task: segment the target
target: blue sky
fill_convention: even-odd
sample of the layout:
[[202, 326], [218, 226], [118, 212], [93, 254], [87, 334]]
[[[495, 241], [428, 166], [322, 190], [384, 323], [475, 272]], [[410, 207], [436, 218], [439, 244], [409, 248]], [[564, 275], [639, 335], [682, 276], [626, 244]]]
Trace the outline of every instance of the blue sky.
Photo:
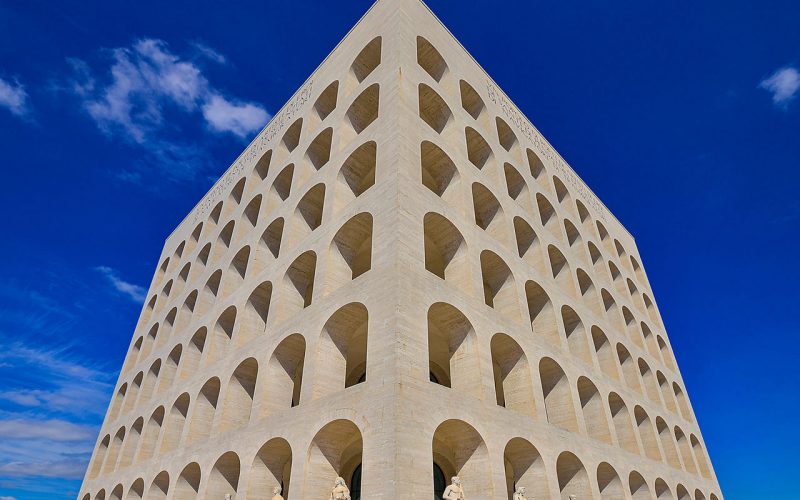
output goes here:
[[[74, 498], [165, 237], [369, 6], [369, 1], [334, 2], [80, 1], [7, 0], [0, 3], [0, 210], [6, 214], [0, 248], [0, 499]], [[784, 497], [794, 491], [800, 441], [795, 424], [800, 405], [797, 382], [800, 222], [800, 3], [795, 1], [617, 2], [431, 2], [431, 7], [636, 238], [724, 494], [730, 499]]]

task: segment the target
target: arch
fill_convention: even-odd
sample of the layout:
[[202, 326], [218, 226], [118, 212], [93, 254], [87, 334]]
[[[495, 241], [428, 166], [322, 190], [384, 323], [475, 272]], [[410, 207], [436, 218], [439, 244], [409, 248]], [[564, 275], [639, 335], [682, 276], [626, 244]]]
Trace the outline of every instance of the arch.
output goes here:
[[462, 235], [456, 227], [445, 217], [437, 213], [429, 212], [424, 217], [423, 221], [425, 266], [426, 270], [451, 283], [457, 288], [467, 292], [471, 289], [471, 281], [466, 244]]
[[300, 141], [303, 125], [303, 118], [298, 118], [288, 127], [281, 140], [281, 145], [285, 153], [290, 153], [297, 147]]
[[429, 41], [419, 35], [416, 40], [417, 44], [417, 62], [435, 81], [440, 82], [445, 74], [448, 72], [448, 67], [443, 57]]
[[207, 331], [206, 327], [200, 327], [195, 333], [187, 344], [185, 356], [183, 356], [184, 361], [180, 373], [180, 377], [183, 381], [188, 378], [196, 372], [203, 354], [207, 337]]
[[482, 382], [475, 330], [467, 318], [456, 308], [448, 304], [439, 302], [430, 306], [427, 316], [428, 320], [428, 342], [429, 372], [433, 374], [440, 385], [452, 388], [460, 393], [469, 395], [482, 399]]
[[294, 212], [290, 226], [290, 244], [294, 244], [306, 237], [319, 227], [322, 223], [326, 187], [324, 183], [319, 183], [308, 190], [299, 201]]
[[220, 315], [216, 322], [213, 330], [207, 355], [206, 364], [210, 364], [222, 358], [226, 355], [229, 346], [233, 337], [237, 316], [237, 310], [235, 306], [228, 306]]
[[156, 338], [158, 334], [159, 324], [157, 321], [150, 329], [144, 337], [142, 346], [137, 363], [147, 358], [151, 351], [155, 343]]
[[351, 66], [350, 71], [352, 75], [359, 83], [365, 80], [377, 67], [381, 61], [381, 49], [382, 39], [380, 36], [373, 39], [359, 52]]
[[629, 388], [641, 394], [642, 392], [641, 384], [639, 380], [639, 372], [636, 366], [636, 364], [627, 348], [619, 342], [616, 349], [618, 358], [625, 380], [625, 381]]
[[640, 473], [633, 471], [629, 475], [629, 487], [632, 500], [653, 500], [652, 494], [646, 482]]
[[324, 121], [337, 106], [338, 97], [339, 81], [335, 80], [327, 86], [319, 96], [315, 102], [313, 108], [317, 115], [319, 121]]
[[377, 119], [379, 112], [379, 86], [376, 82], [367, 88], [355, 99], [346, 113], [346, 117], [351, 128], [348, 132], [348, 137], [343, 137], [343, 143], [346, 143], [362, 132], [372, 123]]
[[635, 343], [639, 348], [644, 348], [641, 337], [637, 329], [637, 324], [635, 319], [629, 308], [627, 306], [623, 306], [621, 310], [622, 310], [622, 314], [625, 325], [626, 333], [629, 339]]
[[143, 417], [140, 417], [134, 421], [129, 430], [127, 437], [124, 441], [119, 458], [118, 469], [123, 469], [129, 466], [133, 463], [134, 455], [137, 449], [143, 431], [144, 423]]
[[238, 456], [235, 452], [229, 451], [220, 456], [215, 463], [211, 471], [206, 489], [205, 499], [223, 499], [229, 493], [234, 499], [238, 490], [240, 473], [240, 460]]
[[531, 175], [537, 182], [542, 190], [549, 191], [550, 187], [547, 179], [546, 170], [540, 157], [535, 152], [530, 149], [525, 149]]
[[451, 110], [443, 98], [429, 86], [421, 82], [418, 87], [419, 115], [425, 123], [426, 123], [437, 133], [442, 134], [445, 129], [453, 120], [453, 115]]
[[256, 287], [250, 295], [245, 306], [242, 321], [237, 339], [237, 345], [242, 345], [255, 338], [265, 333], [271, 305], [273, 287], [271, 281], [265, 281]]
[[554, 308], [549, 296], [539, 284], [533, 281], [527, 281], [525, 287], [526, 297], [531, 326], [534, 335], [539, 336], [552, 345], [557, 347], [561, 346]]
[[664, 480], [658, 477], [655, 482], [655, 492], [657, 500], [673, 500], [674, 498], [668, 486]]
[[492, 149], [486, 140], [476, 130], [471, 127], [465, 127], [465, 137], [468, 159], [476, 168], [481, 169], [488, 165], [491, 166], [494, 162]]
[[106, 495], [105, 490], [106, 489], [100, 489], [96, 495], [95, 494], [94, 500], [105, 500]]
[[641, 454], [632, 425], [628, 407], [618, 394], [611, 392], [608, 397], [609, 407], [617, 438], [620, 447], [634, 454]]
[[123, 491], [123, 487], [122, 484], [119, 484], [111, 491], [109, 499], [112, 500], [122, 500]]
[[462, 108], [474, 119], [478, 119], [485, 108], [485, 104], [475, 89], [468, 83], [464, 80], [460, 80], [459, 85]]
[[676, 492], [677, 498], [679, 500], [692, 500], [690, 495], [686, 487], [681, 484], [678, 484], [676, 488]]
[[608, 290], [604, 289], [601, 289], [601, 296], [606, 314], [606, 316], [611, 325], [621, 330], [624, 328], [619, 310], [615, 300]]
[[673, 391], [675, 395], [680, 413], [684, 420], [692, 423], [691, 411], [689, 407], [688, 399], [682, 389], [677, 383], [678, 382], [673, 382]]
[[276, 176], [267, 195], [267, 211], [270, 212], [274, 210], [284, 201], [288, 198], [291, 192], [294, 173], [294, 164], [289, 164]]
[[165, 410], [163, 406], [158, 406], [151, 415], [144, 430], [142, 441], [137, 455], [135, 461], [137, 463], [147, 460], [153, 455], [162, 427], [165, 415]]
[[562, 452], [559, 456], [556, 463], [557, 475], [562, 500], [568, 500], [571, 495], [583, 499], [592, 497], [591, 485], [588, 475], [584, 466], [577, 456], [570, 452]]
[[315, 252], [309, 250], [297, 257], [288, 268], [284, 276], [282, 285], [283, 305], [279, 310], [282, 320], [290, 318], [301, 311], [302, 309], [311, 305], [313, 294], [317, 257]]
[[598, 465], [596, 477], [601, 500], [619, 500], [625, 498], [625, 495], [622, 482], [616, 471], [608, 462], [603, 462]]
[[120, 386], [115, 395], [112, 402], [111, 409], [109, 413], [109, 420], [114, 421], [119, 415], [124, 402], [128, 386], [127, 381]]
[[474, 216], [475, 223], [482, 229], [495, 238], [502, 242], [506, 242], [506, 232], [507, 232], [504, 212], [502, 207], [497, 199], [492, 192], [480, 183], [477, 182], [472, 185]]
[[605, 267], [602, 254], [598, 248], [592, 241], [587, 242], [587, 247], [593, 267], [596, 276], [603, 278], [607, 277], [607, 271]]
[[683, 431], [676, 425], [674, 428], [675, 437], [682, 460], [683, 460], [684, 470], [692, 474], [697, 474], [697, 470], [689, 441]]
[[187, 439], [187, 443], [191, 444], [205, 439], [209, 437], [211, 433], [211, 429], [218, 404], [220, 389], [220, 380], [216, 377], [212, 377], [205, 383], [196, 397], [188, 434]]
[[349, 203], [360, 196], [373, 186], [376, 180], [377, 146], [375, 141], [368, 141], [356, 148], [343, 163], [337, 178], [337, 186], [334, 193], [333, 210], [336, 214]]
[[641, 406], [637, 405], [634, 409], [634, 415], [639, 436], [646, 456], [654, 460], [659, 461], [663, 460], [660, 451], [657, 438], [651, 421], [645, 410]]
[[176, 329], [180, 331], [189, 326], [197, 301], [199, 293], [197, 288], [188, 294], [182, 305], [177, 318]]
[[144, 482], [142, 478], [137, 478], [132, 484], [126, 497], [126, 500], [131, 500], [142, 499], [144, 495]]
[[169, 491], [169, 475], [166, 471], [162, 471], [154, 478], [148, 490], [147, 496], [148, 500], [152, 499], [155, 500], [165, 500]]
[[599, 327], [593, 326], [591, 330], [594, 349], [600, 365], [601, 370], [608, 376], [616, 380], [620, 380], [617, 364], [615, 352], [606, 335]]
[[318, 171], [327, 164], [330, 159], [333, 135], [333, 127], [328, 127], [318, 134], [309, 145], [304, 156], [310, 162], [316, 172]]
[[138, 396], [144, 377], [144, 371], [139, 371], [130, 384], [129, 388], [126, 392], [125, 400], [122, 411], [123, 416], [135, 408]]
[[676, 415], [678, 413], [677, 406], [673, 392], [668, 381], [662, 372], [658, 371], [656, 376], [661, 394], [667, 409]]
[[579, 433], [578, 425], [569, 382], [563, 369], [552, 358], [543, 358], [539, 365], [539, 370], [546, 410], [547, 422], [574, 433]]
[[238, 251], [229, 264], [228, 271], [225, 275], [223, 295], [227, 296], [238, 290], [246, 277], [250, 256], [250, 246], [245, 246]]
[[590, 276], [582, 269], [578, 268], [576, 271], [576, 277], [578, 281], [580, 293], [583, 300], [595, 314], [600, 315], [602, 310], [596, 288]]
[[220, 268], [211, 274], [203, 288], [200, 298], [200, 311], [207, 311], [213, 308], [215, 302], [218, 295], [220, 286], [222, 279], [222, 270]]
[[557, 222], [556, 212], [549, 200], [541, 193], [537, 193], [536, 197], [537, 207], [539, 214], [540, 221], [543, 227], [547, 229], [557, 238], [561, 239], [560, 229]]
[[523, 259], [540, 273], [545, 274], [543, 270], [545, 268], [544, 264], [540, 239], [528, 222], [521, 217], [515, 216], [513, 220], [518, 253], [519, 257]]
[[498, 405], [531, 416], [535, 416], [535, 406], [533, 396], [533, 391], [528, 360], [519, 344], [506, 334], [497, 333], [492, 338], [490, 343], [495, 385], [496, 400]]
[[[272, 158], [272, 150], [269, 150], [264, 153], [261, 156], [254, 167], [253, 172], [257, 177], [257, 181], [263, 181], [268, 175], [271, 162]], [[255, 184], [252, 184], [253, 188], [256, 188]]]
[[333, 238], [330, 246], [328, 267], [326, 276], [327, 280], [326, 292], [329, 293], [354, 280], [371, 269], [373, 229], [373, 216], [367, 212], [363, 212], [352, 217], [342, 225]]
[[567, 241], [570, 247], [578, 246], [582, 243], [582, 239], [579, 231], [575, 225], [568, 219], [564, 219], [563, 223], [566, 235], [567, 235]]
[[658, 325], [660, 324], [657, 311], [656, 310], [652, 300], [646, 293], [642, 293], [642, 299], [649, 317], [654, 325]]
[[169, 338], [173, 331], [175, 320], [177, 313], [177, 307], [173, 307], [169, 312], [165, 318], [163, 325], [163, 330], [158, 337], [157, 347], [159, 348], [163, 346]]
[[323, 327], [317, 347], [316, 382], [313, 393], [314, 399], [328, 395], [366, 380], [367, 367], [368, 323], [368, 310], [362, 303], [353, 302], [343, 306], [333, 313]]
[[500, 117], [496, 117], [495, 121], [496, 125], [498, 140], [503, 148], [510, 153], [512, 148], [516, 146], [519, 142], [511, 127]]
[[177, 398], [166, 417], [163, 435], [161, 439], [161, 446], [160, 451], [162, 454], [171, 452], [177, 448], [180, 442], [190, 403], [190, 397], [187, 393], [183, 393]]
[[550, 494], [544, 461], [538, 450], [528, 441], [523, 438], [516, 437], [511, 439], [506, 445], [504, 451], [504, 464], [507, 495], [511, 499], [516, 486], [522, 486], [526, 488], [526, 495], [532, 499], [548, 498]]
[[583, 418], [588, 435], [595, 440], [609, 444], [612, 444], [611, 435], [608, 422], [605, 411], [603, 399], [594, 383], [585, 376], [580, 376], [577, 382], [577, 388], [582, 411]]
[[284, 230], [285, 222], [283, 217], [278, 217], [267, 226], [261, 236], [258, 242], [258, 249], [254, 260], [255, 272], [257, 273], [263, 270], [272, 259], [277, 259], [280, 253], [282, 239]]
[[290, 445], [285, 439], [278, 437], [269, 440], [260, 448], [255, 457], [252, 466], [248, 475], [247, 498], [251, 500], [270, 500], [272, 496], [272, 489], [276, 486], [281, 486], [283, 498], [289, 498], [292, 457], [292, 451]]
[[251, 414], [258, 375], [258, 362], [252, 357], [246, 359], [239, 364], [229, 379], [226, 389], [219, 429], [222, 432], [243, 427], [249, 422]]
[[329, 496], [331, 486], [337, 477], [345, 478], [348, 487], [352, 492], [355, 488], [351, 480], [353, 473], [362, 462], [363, 442], [361, 432], [355, 424], [348, 420], [341, 419], [332, 421], [319, 430], [309, 446], [306, 462], [303, 498], [325, 498]]
[[96, 478], [99, 474], [104, 461], [105, 461], [107, 452], [110, 444], [111, 439], [111, 435], [105, 435], [95, 450], [89, 467], [88, 478]]
[[265, 391], [266, 395], [263, 408], [264, 415], [268, 415], [278, 411], [298, 405], [300, 401], [306, 346], [305, 338], [298, 332], [287, 337], [280, 342], [273, 352], [267, 366], [266, 386]]
[[652, 332], [646, 323], [642, 321], [640, 323], [640, 327], [643, 340], [648, 352], [654, 359], [659, 360], [659, 352], [656, 339]]
[[235, 225], [235, 221], [231, 220], [224, 227], [220, 232], [217, 241], [217, 250], [220, 254], [225, 252], [226, 250], [230, 248], [233, 240], [233, 236], [236, 224]]
[[432, 461], [441, 468], [447, 478], [458, 475], [463, 481], [468, 498], [494, 498], [492, 479], [492, 469], [486, 444], [480, 434], [469, 424], [462, 420], [445, 420], [437, 427], [432, 440]]
[[513, 274], [508, 266], [498, 255], [491, 251], [485, 249], [480, 255], [481, 270], [485, 303], [506, 318], [515, 322], [520, 321], [520, 312], [516, 284]]
[[139, 404], [142, 404], [148, 401], [152, 396], [161, 371], [162, 362], [159, 358], [152, 363], [145, 376], [139, 396]]
[[709, 464], [704, 450], [702, 445], [698, 439], [694, 434], [690, 434], [690, 441], [695, 460], [702, 476], [707, 479], [711, 479], [711, 474]]
[[173, 500], [196, 500], [199, 496], [199, 490], [201, 479], [201, 469], [198, 463], [193, 462], [184, 467], [179, 476], [175, 485]]
[[561, 315], [566, 337], [567, 344], [570, 352], [572, 355], [582, 360], [587, 364], [592, 365], [592, 360], [585, 329], [582, 321], [576, 311], [567, 305], [561, 307]]
[[661, 404], [661, 399], [660, 399], [658, 386], [654, 375], [648, 364], [641, 358], [639, 358], [638, 363], [639, 372], [644, 384], [646, 394], [650, 400], [657, 404]]
[[432, 142], [424, 141], [420, 145], [421, 163], [421, 176], [423, 185], [442, 199], [455, 205], [459, 205], [461, 177], [455, 164], [446, 152]]
[[706, 500], [706, 498], [704, 494], [698, 489], [696, 489], [695, 492], [695, 499], [693, 500]]
[[676, 445], [671, 432], [665, 421], [660, 417], [656, 417], [656, 427], [663, 450], [669, 465], [676, 469], [681, 470], [681, 466]]

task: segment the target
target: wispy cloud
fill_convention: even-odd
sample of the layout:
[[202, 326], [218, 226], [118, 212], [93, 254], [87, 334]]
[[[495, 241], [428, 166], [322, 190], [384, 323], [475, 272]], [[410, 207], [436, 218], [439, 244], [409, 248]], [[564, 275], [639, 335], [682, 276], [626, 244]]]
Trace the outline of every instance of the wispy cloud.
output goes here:
[[792, 66], [786, 66], [775, 71], [772, 75], [760, 82], [759, 87], [771, 93], [773, 103], [780, 108], [786, 109], [791, 101], [796, 98], [800, 89], [800, 72]]
[[0, 107], [6, 108], [13, 114], [19, 117], [26, 117], [30, 111], [28, 99], [28, 95], [23, 85], [16, 81], [10, 82], [0, 78]]
[[[212, 133], [233, 135], [241, 139], [260, 129], [271, 117], [262, 105], [227, 96], [223, 90], [211, 84], [200, 65], [201, 59], [222, 65], [227, 61], [222, 54], [199, 42], [192, 43], [188, 54], [183, 56], [172, 51], [165, 41], [154, 39], [142, 39], [129, 46], [108, 50], [110, 66], [93, 68], [83, 60], [75, 59], [68, 60], [74, 73], [67, 87], [81, 100], [83, 108], [103, 133], [110, 137], [117, 137], [142, 148], [153, 156], [152, 160], [176, 180], [191, 178], [202, 168], [202, 150], [184, 140], [175, 139], [175, 125], [168, 117], [201, 115]], [[128, 172], [127, 179], [135, 181], [138, 177]]]
[[139, 304], [145, 300], [147, 290], [143, 287], [126, 281], [120, 278], [116, 270], [107, 266], [99, 266], [94, 269], [105, 276], [115, 290], [123, 294]]

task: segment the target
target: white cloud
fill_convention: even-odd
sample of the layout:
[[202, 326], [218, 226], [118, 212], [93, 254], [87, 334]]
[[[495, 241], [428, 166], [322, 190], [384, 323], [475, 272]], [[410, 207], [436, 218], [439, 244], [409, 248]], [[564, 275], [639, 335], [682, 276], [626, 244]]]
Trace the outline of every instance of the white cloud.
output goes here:
[[28, 95], [23, 86], [17, 82], [10, 83], [0, 78], [0, 107], [4, 107], [16, 116], [23, 117], [29, 114]]
[[270, 118], [269, 114], [261, 107], [248, 103], [233, 103], [219, 95], [212, 95], [202, 107], [203, 116], [214, 131], [223, 132], [227, 131], [243, 137], [262, 128]]
[[45, 439], [62, 442], [88, 441], [96, 437], [96, 429], [92, 426], [81, 425], [58, 419], [48, 419], [44, 420], [34, 419], [15, 418], [7, 420], [0, 420], [0, 439]]
[[119, 292], [127, 296], [135, 302], [142, 302], [145, 300], [147, 291], [144, 287], [130, 283], [119, 278], [117, 271], [107, 266], [99, 266], [94, 269], [106, 277], [115, 289]]
[[797, 95], [800, 88], [800, 72], [795, 68], [791, 66], [787, 66], [778, 70], [759, 84], [759, 87], [764, 89], [771, 93], [773, 102], [777, 106], [785, 108]]

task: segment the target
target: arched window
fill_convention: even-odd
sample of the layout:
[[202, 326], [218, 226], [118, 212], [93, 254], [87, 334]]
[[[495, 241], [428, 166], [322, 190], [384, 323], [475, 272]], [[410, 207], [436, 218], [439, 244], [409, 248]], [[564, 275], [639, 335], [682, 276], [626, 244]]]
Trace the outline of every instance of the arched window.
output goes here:
[[446, 479], [457, 475], [469, 479], [469, 487], [468, 494], [472, 497], [482, 499], [495, 498], [493, 490], [492, 477], [492, 468], [486, 445], [480, 434], [469, 424], [460, 420], [447, 420], [438, 426], [434, 434], [432, 442], [432, 461], [443, 471]]
[[160, 450], [161, 454], [170, 452], [176, 449], [180, 442], [190, 402], [190, 396], [186, 393], [182, 393], [176, 400], [166, 417], [166, 421], [164, 427], [164, 433], [161, 440], [161, 446]]
[[606, 462], [603, 462], [598, 465], [597, 472], [597, 478], [598, 486], [601, 496], [601, 500], [618, 500], [625, 497], [622, 481], [614, 468]]
[[584, 421], [587, 432], [591, 438], [608, 444], [612, 444], [611, 436], [608, 422], [605, 412], [603, 399], [594, 383], [585, 377], [580, 377], [577, 383], [577, 387]]
[[585, 468], [577, 456], [570, 452], [564, 452], [559, 455], [556, 464], [557, 474], [559, 489], [562, 498], [569, 498], [570, 494], [582, 499], [592, 497], [591, 487], [589, 478]]
[[306, 345], [304, 337], [297, 333], [288, 336], [280, 342], [273, 352], [268, 363], [265, 392], [266, 396], [263, 409], [264, 415], [268, 415], [278, 411], [298, 405], [300, 401]]
[[239, 364], [231, 376], [225, 391], [225, 399], [219, 428], [220, 432], [243, 427], [249, 422], [258, 378], [258, 362], [253, 358], [247, 358]]
[[608, 395], [609, 406], [618, 442], [620, 447], [632, 453], [639, 454], [640, 452], [632, 425], [630, 415], [627, 406], [619, 395], [613, 392]]
[[363, 304], [354, 302], [343, 306], [330, 317], [323, 328], [317, 348], [317, 376], [313, 394], [314, 399], [322, 397], [352, 386], [364, 381], [367, 370], [368, 311]]
[[495, 386], [497, 404], [506, 408], [531, 416], [535, 416], [535, 409], [528, 360], [519, 344], [506, 334], [498, 333], [493, 336], [491, 342], [491, 349]]
[[199, 490], [201, 478], [201, 471], [200, 467], [196, 462], [192, 462], [183, 469], [178, 478], [175, 488], [173, 500], [193, 500], [199, 498]]
[[466, 292], [470, 290], [471, 277], [469, 271], [467, 249], [463, 236], [453, 224], [446, 218], [439, 214], [431, 212], [425, 215], [423, 223], [424, 237], [425, 269], [443, 279], [453, 284], [453, 286]]
[[228, 452], [219, 457], [214, 465], [210, 474], [208, 484], [206, 490], [206, 498], [211, 499], [222, 499], [229, 493], [234, 499], [238, 490], [240, 471], [240, 461], [238, 455], [233, 452]]
[[220, 389], [220, 381], [218, 377], [213, 377], [204, 384], [195, 400], [194, 407], [188, 433], [187, 441], [189, 444], [204, 440], [210, 436], [215, 414], [217, 408]]
[[539, 284], [533, 281], [527, 281], [525, 288], [526, 296], [531, 327], [534, 335], [539, 336], [552, 345], [557, 347], [561, 346], [558, 328], [556, 322], [555, 312], [549, 296]]
[[326, 293], [329, 293], [354, 280], [371, 269], [372, 254], [373, 218], [371, 214], [364, 212], [350, 218], [336, 233], [330, 246]]
[[290, 498], [290, 487], [292, 452], [290, 445], [285, 439], [277, 437], [269, 440], [258, 451], [254, 459], [248, 478], [247, 498], [268, 500], [271, 496], [272, 489], [277, 486], [281, 486], [283, 498]]
[[363, 444], [361, 432], [355, 424], [348, 420], [341, 419], [330, 422], [317, 432], [310, 445], [306, 461], [304, 498], [325, 498], [330, 495], [331, 487], [337, 477], [341, 477], [348, 481], [347, 485], [351, 492], [360, 490], [360, 485], [352, 485], [355, 470], [362, 464], [362, 456]]
[[579, 433], [576, 414], [572, 399], [570, 384], [564, 371], [555, 361], [549, 358], [543, 358], [538, 366], [545, 404], [547, 420], [548, 422], [561, 428], [575, 433]]
[[592, 361], [585, 329], [583, 323], [575, 310], [566, 305], [561, 308], [561, 315], [566, 337], [566, 341], [570, 352], [573, 356], [582, 360], [587, 364], [591, 365]]
[[517, 290], [513, 274], [505, 262], [497, 254], [485, 249], [480, 256], [480, 261], [485, 303], [507, 319], [516, 322], [520, 321], [520, 313]]
[[443, 303], [435, 303], [428, 309], [428, 339], [429, 371], [435, 378], [439, 384], [452, 388], [460, 393], [482, 398], [481, 386], [482, 381], [477, 350], [476, 334], [472, 325], [463, 314], [451, 305]]
[[538, 451], [530, 442], [525, 439], [517, 437], [510, 440], [507, 444], [504, 451], [504, 464], [507, 494], [510, 499], [516, 487], [521, 486], [526, 487], [526, 497], [533, 499], [543, 499], [549, 497], [548, 481], [543, 459]]

